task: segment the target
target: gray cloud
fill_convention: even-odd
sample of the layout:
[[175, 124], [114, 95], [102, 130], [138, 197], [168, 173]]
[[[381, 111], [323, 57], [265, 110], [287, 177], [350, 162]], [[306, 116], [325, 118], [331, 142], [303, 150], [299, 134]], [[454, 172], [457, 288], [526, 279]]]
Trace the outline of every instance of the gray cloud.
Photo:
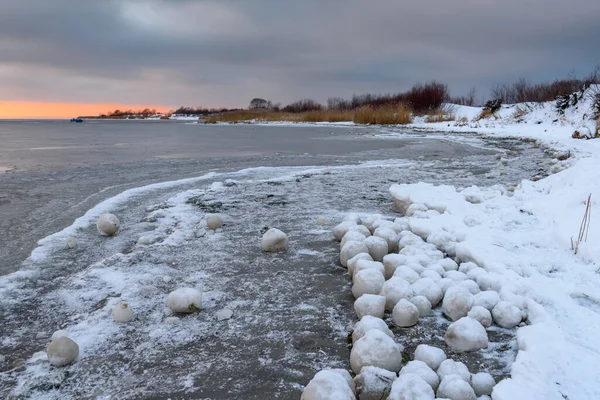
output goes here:
[[339, 0], [282, 1], [278, 0], [147, 0], [0, 0], [0, 100], [33, 100], [75, 102], [122, 102], [176, 105], [191, 104], [243, 106], [254, 96], [264, 96], [284, 103], [304, 96], [324, 100], [329, 96], [347, 96], [364, 91], [389, 92], [407, 89], [415, 82], [435, 79], [448, 83], [453, 91], [460, 93], [475, 85], [485, 95], [492, 85], [522, 76], [535, 81], [565, 76], [570, 70], [583, 75], [600, 61], [598, 50], [600, 3], [594, 0], [575, 0], [568, 2], [553, 0], [463, 0], [459, 1], [427, 0], [418, 2]]

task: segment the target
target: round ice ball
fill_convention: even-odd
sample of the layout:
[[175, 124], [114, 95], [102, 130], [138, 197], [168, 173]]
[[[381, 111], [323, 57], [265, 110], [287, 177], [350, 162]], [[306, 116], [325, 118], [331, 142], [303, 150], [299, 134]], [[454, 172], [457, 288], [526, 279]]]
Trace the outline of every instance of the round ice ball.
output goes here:
[[401, 265], [395, 269], [395, 270], [392, 276], [401, 278], [411, 284], [415, 282], [420, 279], [420, 277], [418, 273], [417, 273], [411, 268], [405, 265]]
[[358, 261], [362, 260], [373, 261], [372, 257], [367, 253], [359, 253], [347, 261], [347, 265], [349, 276], [353, 277]]
[[318, 218], [317, 216], [316, 223], [317, 225], [321, 225], [321, 226], [329, 224], [328, 223], [328, 219], [323, 216], [319, 216]]
[[365, 294], [379, 294], [385, 282], [383, 275], [376, 269], [371, 268], [360, 271], [354, 275], [354, 280], [352, 288], [352, 292], [355, 298], [359, 299], [358, 298]]
[[368, 248], [368, 252], [372, 257], [376, 261], [383, 261], [383, 259], [388, 253], [388, 244], [386, 240], [380, 237], [372, 236], [365, 239], [364, 242]]
[[438, 285], [430, 278], [421, 278], [411, 285], [413, 292], [415, 296], [425, 296], [430, 302], [433, 307], [437, 306], [444, 296], [442, 291]]
[[514, 305], [506, 301], [501, 301], [493, 308], [492, 313], [493, 318], [496, 323], [500, 326], [504, 328], [510, 329], [515, 327], [521, 322], [522, 318], [521, 310]]
[[381, 291], [379, 295], [385, 296], [386, 300], [386, 311], [392, 311], [397, 303], [402, 299], [410, 299], [413, 295], [413, 291], [411, 287], [410, 283], [401, 278], [397, 277], [392, 277], [384, 283]]
[[454, 286], [448, 289], [444, 297], [442, 305], [442, 310], [444, 314], [454, 321], [466, 316], [470, 310], [473, 304], [473, 296], [467, 289]]
[[501, 301], [500, 296], [497, 291], [486, 290], [488, 291], [482, 291], [475, 295], [473, 305], [476, 306], [482, 306], [490, 311]]
[[202, 293], [198, 290], [194, 288], [180, 288], [170, 292], [167, 298], [167, 303], [170, 310], [175, 313], [188, 313], [199, 312], [202, 307]]
[[356, 241], [361, 242], [365, 239], [364, 235], [359, 232], [353, 230], [349, 230], [344, 236], [341, 241], [340, 244], [340, 248], [343, 248], [347, 242], [352, 241]]
[[456, 375], [448, 375], [442, 379], [438, 389], [437, 395], [440, 399], [442, 397], [454, 400], [476, 400], [476, 396], [474, 391], [468, 382], [464, 381], [460, 376]]
[[68, 365], [74, 362], [77, 358], [79, 354], [79, 347], [76, 342], [67, 337], [60, 337], [52, 340], [47, 349], [47, 356], [50, 363], [56, 367], [60, 367]]
[[490, 311], [485, 308], [481, 306], [475, 306], [468, 312], [467, 316], [478, 321], [485, 328], [490, 327], [493, 321]]
[[52, 334], [51, 339], [56, 339], [62, 337], [68, 337], [68, 332], [65, 330], [57, 330]]
[[419, 376], [424, 380], [431, 386], [434, 391], [436, 391], [439, 385], [440, 381], [438, 376], [436, 372], [430, 368], [427, 364], [421, 361], [417, 360], [413, 360], [408, 363], [404, 366], [400, 372], [400, 376], [407, 373], [413, 373]]
[[353, 371], [358, 374], [364, 366], [373, 366], [385, 369], [393, 372], [397, 372], [401, 369], [402, 363], [402, 347], [385, 333], [377, 329], [373, 329], [366, 332], [364, 336], [355, 343], [350, 354], [350, 363]]
[[417, 308], [419, 312], [420, 317], [423, 317], [428, 315], [431, 314], [432, 308], [431, 304], [428, 299], [424, 296], [415, 296], [410, 299], [410, 302], [414, 304]]
[[345, 221], [335, 226], [332, 230], [333, 233], [335, 238], [339, 241], [341, 241], [341, 240], [346, 233], [350, 227], [355, 226], [357, 225], [355, 221]]
[[453, 350], [459, 352], [466, 352], [478, 350], [488, 347], [488, 338], [486, 330], [478, 321], [468, 317], [464, 317], [452, 323], [448, 328], [444, 338], [447, 345]]
[[356, 396], [348, 382], [346, 380], [344, 376], [332, 370], [324, 370], [317, 373], [305, 388], [301, 396], [301, 400], [329, 400], [331, 395], [334, 394], [336, 399], [343, 400], [354, 400]]
[[413, 373], [406, 373], [399, 376], [394, 382], [387, 400], [435, 400], [435, 394], [431, 386], [419, 376]]
[[362, 294], [354, 303], [354, 308], [357, 315], [359, 319], [367, 315], [379, 318], [383, 318], [385, 309], [386, 300], [384, 296], [371, 294]]
[[422, 361], [429, 366], [432, 370], [437, 371], [441, 363], [447, 358], [443, 350], [439, 348], [432, 346], [422, 344], [417, 346], [414, 356], [414, 360]]
[[118, 218], [113, 214], [109, 213], [101, 214], [96, 223], [97, 228], [100, 233], [107, 236], [111, 236], [116, 234], [120, 227], [120, 222]]
[[206, 219], [207, 226], [209, 230], [215, 230], [222, 227], [223, 225], [223, 221], [220, 215], [209, 215]]
[[354, 275], [362, 270], [369, 269], [374, 269], [378, 271], [384, 276], [385, 272], [384, 266], [381, 262], [365, 260], [360, 260], [356, 262], [356, 266], [354, 271]]
[[377, 329], [383, 332], [392, 338], [394, 337], [392, 332], [387, 325], [383, 319], [370, 316], [364, 316], [360, 321], [356, 323], [352, 335], [352, 339], [353, 343], [354, 343], [364, 336], [368, 331], [373, 329]]
[[395, 324], [400, 327], [408, 327], [413, 326], [417, 324], [420, 316], [419, 311], [416, 306], [409, 301], [405, 299], [401, 299], [394, 307], [392, 313], [392, 319]]
[[440, 378], [442, 381], [446, 375], [457, 375], [461, 377], [465, 382], [470, 382], [470, 374], [467, 367], [464, 363], [455, 361], [451, 359], [446, 359], [440, 363], [440, 365], [437, 370], [438, 375]]
[[261, 246], [263, 251], [268, 252], [273, 252], [285, 249], [288, 245], [288, 238], [286, 234], [280, 230], [275, 228], [271, 228], [264, 234], [262, 238], [262, 242]]
[[482, 372], [472, 375], [471, 380], [471, 385], [475, 392], [477, 396], [491, 395], [494, 387], [496, 383], [495, 380], [491, 374]]
[[366, 366], [361, 369], [360, 373], [356, 376], [354, 380], [356, 384], [356, 390], [359, 399], [370, 400], [376, 400], [385, 399], [390, 391], [393, 383], [397, 378], [395, 373], [390, 371], [372, 366]]
[[112, 310], [112, 316], [114, 321], [119, 323], [123, 323], [128, 322], [133, 318], [134, 314], [132, 308], [126, 302], [122, 302], [114, 306]]
[[369, 253], [367, 245], [362, 241], [352, 241], [345, 242], [345, 245], [341, 248], [340, 253], [340, 262], [342, 266], [346, 267], [349, 260], [353, 258], [357, 255], [361, 253]]

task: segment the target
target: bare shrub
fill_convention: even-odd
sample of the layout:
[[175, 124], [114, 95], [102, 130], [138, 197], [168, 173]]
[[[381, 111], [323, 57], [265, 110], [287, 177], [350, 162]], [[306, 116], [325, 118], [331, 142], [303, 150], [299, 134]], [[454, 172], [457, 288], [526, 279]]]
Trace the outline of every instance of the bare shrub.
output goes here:
[[444, 107], [428, 112], [425, 118], [425, 122], [428, 123], [447, 122], [455, 120], [455, 115], [452, 109], [448, 107]]
[[306, 112], [311, 111], [319, 111], [323, 110], [323, 106], [319, 103], [314, 100], [310, 99], [304, 99], [291, 103], [287, 105], [281, 109], [283, 112], [298, 113]]

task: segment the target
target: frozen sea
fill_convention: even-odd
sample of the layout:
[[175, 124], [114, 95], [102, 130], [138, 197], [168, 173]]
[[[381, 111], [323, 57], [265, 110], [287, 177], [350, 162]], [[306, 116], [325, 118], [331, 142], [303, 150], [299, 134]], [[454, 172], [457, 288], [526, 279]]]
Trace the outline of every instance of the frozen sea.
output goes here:
[[[463, 186], [513, 185], [524, 179], [544, 174], [551, 161], [534, 143], [469, 136], [433, 135], [374, 127], [206, 125], [178, 122], [88, 121], [82, 125], [60, 121], [0, 121], [0, 329], [0, 397], [54, 399], [110, 398], [121, 399], [175, 399], [198, 398], [223, 399], [296, 399], [315, 372], [326, 367], [347, 368], [349, 353], [347, 338], [355, 321], [347, 271], [338, 265], [338, 246], [329, 230], [349, 212], [393, 214], [388, 189], [394, 183], [432, 182]], [[492, 353], [476, 355], [466, 361], [474, 371], [487, 370], [504, 377], [514, 351], [509, 331], [490, 335]], [[56, 329], [65, 329], [81, 347], [78, 363], [63, 369], [51, 368], [41, 354]], [[203, 287], [205, 305], [201, 313], [174, 319], [165, 309], [167, 292], [182, 286]], [[286, 252], [266, 255], [260, 251], [260, 234], [270, 227], [282, 229], [290, 235], [290, 247]], [[115, 238], [100, 238], [94, 225], [96, 217], [106, 210], [120, 217], [123, 228]], [[421, 331], [407, 330], [396, 333], [408, 352], [417, 338], [441, 345], [443, 340], [419, 324]], [[118, 301], [127, 301], [137, 314], [131, 324], [115, 325], [109, 312]], [[221, 213], [226, 223], [220, 233], [202, 232], [202, 221], [207, 213]], [[231, 320], [218, 321], [215, 314], [224, 307], [234, 311]], [[324, 216], [330, 224], [317, 226], [316, 216]], [[77, 239], [76, 249], [66, 246], [70, 237]], [[430, 324], [444, 323], [438, 315], [432, 315]]]

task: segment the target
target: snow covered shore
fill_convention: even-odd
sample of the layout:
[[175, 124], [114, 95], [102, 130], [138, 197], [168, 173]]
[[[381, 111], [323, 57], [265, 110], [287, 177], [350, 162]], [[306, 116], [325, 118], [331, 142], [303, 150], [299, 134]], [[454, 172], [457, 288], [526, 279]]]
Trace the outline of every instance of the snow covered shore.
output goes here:
[[[494, 278], [476, 280], [480, 290], [486, 290], [491, 283], [502, 299], [522, 312], [524, 321], [516, 329], [518, 353], [510, 369], [510, 377], [495, 385], [491, 398], [495, 400], [530, 399], [600, 399], [600, 248], [597, 244], [600, 234], [600, 225], [592, 219], [582, 243], [577, 242], [588, 200], [591, 194], [590, 210], [596, 210], [600, 194], [600, 140], [580, 140], [571, 138], [574, 131], [595, 132], [595, 122], [588, 119], [591, 111], [589, 102], [581, 102], [577, 107], [569, 107], [563, 115], [557, 115], [554, 103], [506, 106], [494, 116], [478, 120], [482, 108], [453, 106], [457, 121], [428, 123], [421, 119], [408, 126], [414, 130], [437, 132], [474, 132], [494, 136], [533, 139], [556, 149], [556, 158], [564, 160], [553, 167], [555, 174], [535, 182], [526, 180], [511, 190], [498, 186], [489, 188], [475, 187], [460, 189], [423, 183], [393, 185], [389, 191], [402, 218], [365, 216], [352, 221], [375, 228], [377, 223], [395, 229], [399, 235], [402, 261], [394, 267], [407, 268], [398, 275], [407, 280], [416, 271], [429, 276], [436, 274], [435, 253], [422, 254], [430, 243], [459, 263], [473, 263], [481, 269], [480, 274]], [[424, 240], [419, 255], [429, 259], [424, 261], [403, 250], [403, 242], [411, 232]], [[399, 378], [387, 387], [390, 398], [394, 398], [395, 386], [406, 388], [411, 387]], [[374, 389], [364, 384], [364, 376], [355, 379], [358, 391]], [[413, 398], [433, 398], [434, 393], [425, 391]], [[465, 302], [465, 314], [474, 304]], [[472, 331], [469, 342], [479, 340]], [[376, 359], [363, 365], [378, 365]], [[389, 299], [384, 286], [380, 293]], [[377, 345], [373, 343], [371, 351], [377, 352]], [[394, 307], [393, 323], [398, 324], [395, 313]], [[494, 320], [502, 324], [494, 311]], [[368, 300], [361, 300], [361, 310]], [[447, 287], [436, 281], [445, 292]], [[402, 335], [395, 339], [402, 344]], [[379, 294], [376, 287], [370, 293]]]

